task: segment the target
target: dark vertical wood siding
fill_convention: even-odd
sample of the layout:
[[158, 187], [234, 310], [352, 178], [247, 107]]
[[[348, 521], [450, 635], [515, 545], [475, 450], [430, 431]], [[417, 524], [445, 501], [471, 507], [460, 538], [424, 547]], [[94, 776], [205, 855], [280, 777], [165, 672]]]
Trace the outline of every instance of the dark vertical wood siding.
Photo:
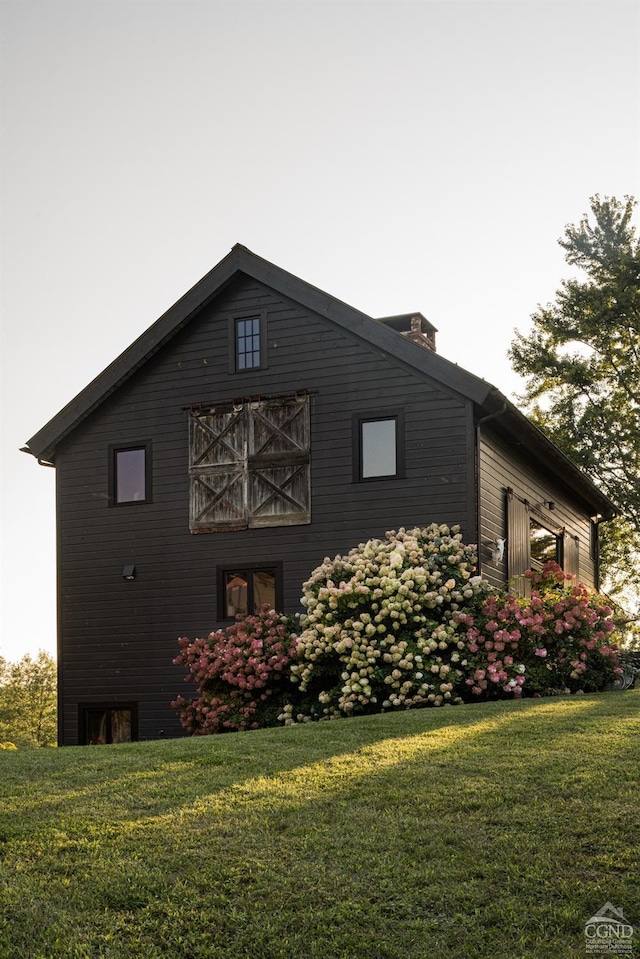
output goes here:
[[531, 504], [541, 504], [545, 501], [553, 501], [555, 507], [552, 512], [544, 506], [537, 512], [551, 524], [565, 531], [564, 543], [567, 571], [575, 574], [585, 584], [595, 587], [595, 568], [590, 549], [590, 512], [588, 506], [580, 507], [569, 490], [556, 481], [552, 482], [528, 456], [525, 446], [517, 449], [516, 445], [500, 436], [495, 425], [487, 424], [479, 430], [478, 451], [479, 458], [480, 536], [481, 573], [494, 585], [500, 585], [518, 569], [508, 570], [507, 557], [512, 554], [515, 563], [514, 543], [507, 543], [504, 562], [496, 564], [491, 557], [492, 544], [497, 538], [510, 537], [509, 520], [517, 523], [519, 519], [507, 515], [507, 490], [512, 489], [514, 493], [513, 509], [518, 510], [514, 500], [526, 500]]
[[[322, 560], [393, 528], [440, 522], [461, 525], [466, 539], [475, 542], [472, 415], [468, 402], [427, 383], [424, 378], [319, 316], [309, 315], [253, 280], [241, 279], [226, 290], [66, 439], [57, 453], [60, 568], [59, 587], [64, 697], [64, 743], [77, 742], [77, 703], [138, 702], [140, 738], [181, 734], [179, 724], [168, 703], [186, 689], [182, 669], [172, 665], [179, 635], [205, 635], [217, 626], [217, 568], [283, 562], [285, 611], [300, 611], [301, 584]], [[186, 408], [261, 394], [272, 395], [298, 390], [310, 390], [311, 458], [311, 524], [195, 534], [189, 533], [189, 414]], [[405, 411], [405, 477], [357, 484], [352, 477], [352, 415], [388, 409]], [[149, 441], [153, 444], [153, 502], [108, 506], [108, 445]], [[233, 374], [229, 360], [229, 323], [232, 316], [265, 313], [268, 368]], [[122, 569], [135, 563], [136, 580], [124, 581]]]

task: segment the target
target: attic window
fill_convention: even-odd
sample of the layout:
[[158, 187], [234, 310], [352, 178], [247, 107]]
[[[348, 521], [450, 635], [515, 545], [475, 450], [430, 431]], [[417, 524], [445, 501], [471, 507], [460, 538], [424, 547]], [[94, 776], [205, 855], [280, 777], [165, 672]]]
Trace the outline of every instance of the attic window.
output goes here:
[[261, 316], [235, 319], [235, 365], [237, 373], [261, 367]]

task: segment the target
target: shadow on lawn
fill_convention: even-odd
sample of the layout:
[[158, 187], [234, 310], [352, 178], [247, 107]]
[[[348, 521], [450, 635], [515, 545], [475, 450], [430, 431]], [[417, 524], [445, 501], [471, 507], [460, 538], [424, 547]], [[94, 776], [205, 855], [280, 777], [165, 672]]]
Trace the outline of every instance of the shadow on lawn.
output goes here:
[[[26, 892], [11, 901], [12, 914], [31, 935], [33, 902], [37, 905], [43, 949], [73, 928], [72, 942], [85, 943], [87, 951], [63, 955], [140, 956], [137, 943], [154, 944], [153, 956], [353, 957], [367, 959], [425, 956], [517, 956], [509, 929], [517, 928], [530, 956], [543, 955], [529, 946], [555, 938], [555, 955], [574, 955], [572, 943], [584, 951], [582, 923], [603, 897], [627, 903], [624, 884], [632, 866], [617, 814], [633, 791], [640, 696], [633, 692], [558, 699], [486, 704], [372, 716], [270, 730], [91, 749], [71, 747], [27, 762], [34, 778], [29, 796], [11, 786], [16, 802], [11, 821], [17, 856], [33, 844], [38, 854], [19, 869]], [[614, 878], [606, 856], [617, 858]], [[113, 952], [102, 951], [105, 943], [114, 939]], [[34, 943], [26, 935], [23, 956]]]
[[[584, 768], [590, 742], [595, 748], [598, 732], [593, 723], [596, 716], [606, 719], [613, 714], [596, 696], [578, 700], [527, 702], [514, 709], [490, 711], [481, 718], [474, 719], [474, 707], [459, 707], [448, 713], [446, 723], [394, 735], [390, 733], [380, 737], [372, 727], [370, 737], [363, 736], [355, 749], [338, 742], [331, 751], [306, 763], [281, 763], [273, 770], [263, 770], [260, 775], [216, 784], [220, 788], [181, 806], [180, 816], [197, 815], [223, 807], [227, 810], [264, 803], [266, 810], [275, 805], [293, 810], [318, 800], [337, 797], [346, 790], [361, 794], [372, 777], [393, 776], [400, 769], [412, 776], [419, 765], [427, 776], [435, 769], [440, 777], [443, 769], [462, 767], [475, 769], [480, 780], [486, 783], [492, 776], [491, 758], [496, 755], [498, 736], [500, 752], [516, 746], [521, 739], [528, 746], [538, 744], [538, 752], [526, 755], [525, 779], [535, 782], [544, 779], [535, 770], [544, 763], [545, 774], [549, 774], [549, 755], [555, 754], [559, 776], [572, 757]], [[614, 762], [616, 767], [635, 760], [636, 750], [632, 729], [625, 733], [620, 729]], [[601, 776], [601, 770], [595, 768], [592, 775]], [[559, 716], [566, 722], [558, 729]]]
[[[621, 720], [619, 696], [629, 697], [626, 692], [557, 699], [525, 700], [518, 703], [501, 702], [369, 716], [246, 733], [111, 746], [101, 750], [73, 747], [40, 756], [43, 762], [34, 762], [35, 781], [29, 795], [20, 795], [20, 812], [38, 816], [40, 822], [68, 815], [99, 826], [102, 821], [140, 825], [159, 816], [199, 814], [205, 808], [256, 801], [273, 795], [279, 803], [308, 802], [344, 788], [348, 782], [363, 784], [370, 775], [408, 763], [423, 763], [438, 767], [447, 766], [462, 745], [491, 755], [494, 734], [508, 734], [515, 746], [521, 735], [545, 745], [570, 737], [575, 743], [581, 729], [596, 718]], [[637, 712], [638, 697], [628, 699], [629, 713]], [[75, 787], [64, 789], [63, 781], [73, 779]], [[298, 794], [304, 781], [304, 798]]]

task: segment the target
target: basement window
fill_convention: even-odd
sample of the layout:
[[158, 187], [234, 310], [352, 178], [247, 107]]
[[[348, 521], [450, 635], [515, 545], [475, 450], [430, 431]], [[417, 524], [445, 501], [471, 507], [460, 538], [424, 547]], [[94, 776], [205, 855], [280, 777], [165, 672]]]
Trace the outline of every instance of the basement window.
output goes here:
[[97, 745], [121, 743], [137, 740], [137, 708], [134, 704], [105, 706], [80, 706], [80, 740], [82, 745]]

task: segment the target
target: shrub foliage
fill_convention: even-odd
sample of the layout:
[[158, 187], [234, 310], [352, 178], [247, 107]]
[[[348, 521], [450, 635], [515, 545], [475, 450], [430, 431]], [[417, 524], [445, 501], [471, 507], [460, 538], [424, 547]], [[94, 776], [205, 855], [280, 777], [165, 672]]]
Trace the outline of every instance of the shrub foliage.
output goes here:
[[614, 626], [611, 608], [595, 593], [549, 562], [540, 572], [530, 573], [531, 597], [523, 598], [510, 591], [493, 589], [477, 574], [476, 548], [463, 543], [459, 528], [433, 524], [429, 527], [388, 532], [383, 539], [372, 539], [343, 555], [325, 559], [303, 586], [302, 604], [305, 608], [294, 636], [293, 621], [264, 606], [258, 615], [240, 618], [231, 626], [204, 639], [179, 639], [181, 652], [174, 662], [188, 667], [187, 681], [198, 683], [200, 695], [189, 702], [180, 697], [173, 703], [187, 731], [200, 734], [352, 715], [497, 698], [600, 690], [611, 684], [621, 672], [612, 637]]
[[194, 735], [230, 731], [241, 731], [274, 724], [282, 704], [275, 694], [288, 682], [287, 668], [294, 652], [295, 641], [288, 626], [288, 620], [264, 605], [256, 615], [237, 618], [236, 622], [225, 630], [217, 630], [205, 638], [197, 638], [193, 642], [185, 637], [179, 639], [180, 652], [173, 663], [188, 667], [186, 681], [198, 684], [200, 696], [189, 700], [180, 696], [170, 705], [179, 712], [182, 726]]
[[[328, 717], [460, 701], [456, 691], [462, 672], [466, 644], [455, 615], [468, 606], [476, 606], [489, 587], [474, 572], [476, 568], [476, 548], [464, 545], [458, 528], [435, 524], [425, 529], [399, 530], [356, 547], [345, 556], [325, 560], [304, 585], [302, 602], [306, 609], [298, 644], [296, 661], [291, 668], [292, 679], [306, 696], [303, 702], [313, 718]], [[293, 708], [289, 708], [285, 719], [292, 719]]]
[[492, 685], [499, 691], [502, 677], [502, 666], [517, 659], [522, 666], [521, 693], [529, 696], [601, 690], [614, 681], [621, 671], [612, 636], [614, 629], [613, 611], [598, 593], [575, 581], [554, 562], [548, 562], [540, 572], [527, 571], [531, 584], [531, 596], [527, 600], [508, 591], [490, 591], [477, 614], [469, 613], [465, 618], [470, 674], [465, 681], [473, 694], [485, 695]]

